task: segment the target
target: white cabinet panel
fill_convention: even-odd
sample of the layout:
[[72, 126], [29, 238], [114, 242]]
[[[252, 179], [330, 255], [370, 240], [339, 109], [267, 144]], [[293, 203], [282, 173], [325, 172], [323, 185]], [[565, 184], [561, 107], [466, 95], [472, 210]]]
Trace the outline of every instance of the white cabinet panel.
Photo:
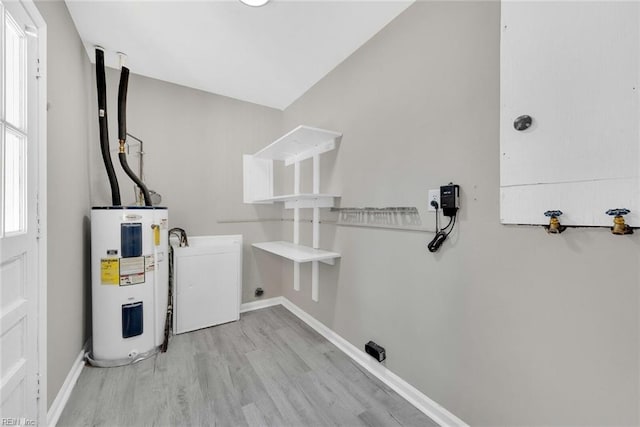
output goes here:
[[[609, 225], [612, 220], [603, 213], [608, 209], [623, 207], [631, 209], [633, 213], [627, 218], [630, 225], [639, 225], [634, 214], [638, 209], [638, 171], [640, 155], [640, 112], [638, 98], [640, 43], [640, 5], [636, 2], [506, 2], [502, 4], [501, 72], [501, 219], [503, 223], [543, 224], [549, 221], [542, 215], [545, 210], [559, 209], [564, 211], [562, 223], [577, 225]], [[525, 131], [516, 131], [513, 126], [514, 118], [525, 114], [533, 117], [533, 125]]]
[[[569, 183], [543, 184], [528, 186], [516, 186], [503, 188], [501, 192], [501, 202], [502, 212], [509, 212], [519, 214], [500, 218], [503, 223], [518, 224], [548, 224], [549, 219], [545, 217], [540, 209], [545, 206], [551, 206], [562, 211], [561, 224], [612, 226], [612, 218], [604, 214], [611, 206], [639, 206], [639, 194], [637, 187], [637, 179], [620, 179], [614, 180], [581, 182]], [[640, 211], [636, 210], [625, 216], [625, 221], [629, 224], [640, 224]], [[620, 193], [611, 191], [611, 187], [620, 188], [634, 188], [637, 190]], [[588, 209], [583, 208], [587, 205]]]
[[242, 262], [242, 236], [203, 236], [189, 237], [190, 246], [182, 248], [174, 246], [175, 285], [174, 294], [175, 302], [174, 333], [181, 333], [238, 320], [240, 303]]
[[243, 155], [243, 203], [272, 204], [274, 201], [255, 201], [273, 197], [273, 160], [262, 159], [249, 155]]

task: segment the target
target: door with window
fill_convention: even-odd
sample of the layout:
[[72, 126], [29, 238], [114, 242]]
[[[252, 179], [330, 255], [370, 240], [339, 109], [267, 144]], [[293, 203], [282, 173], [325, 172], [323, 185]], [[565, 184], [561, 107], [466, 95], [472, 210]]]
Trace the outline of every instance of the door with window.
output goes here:
[[29, 425], [38, 421], [39, 380], [38, 375], [38, 304], [39, 288], [37, 192], [38, 165], [37, 50], [36, 28], [20, 2], [0, 2], [0, 196], [0, 419], [2, 424]]

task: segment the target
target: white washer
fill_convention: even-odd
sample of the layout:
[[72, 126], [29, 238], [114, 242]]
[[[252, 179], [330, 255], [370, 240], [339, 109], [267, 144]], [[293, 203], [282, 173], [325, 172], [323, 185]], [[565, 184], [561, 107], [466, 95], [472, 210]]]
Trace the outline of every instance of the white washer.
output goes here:
[[242, 235], [227, 235], [223, 236], [188, 236], [189, 247], [172, 246], [174, 253], [174, 318], [173, 331], [177, 334], [238, 320], [240, 312], [242, 273]]

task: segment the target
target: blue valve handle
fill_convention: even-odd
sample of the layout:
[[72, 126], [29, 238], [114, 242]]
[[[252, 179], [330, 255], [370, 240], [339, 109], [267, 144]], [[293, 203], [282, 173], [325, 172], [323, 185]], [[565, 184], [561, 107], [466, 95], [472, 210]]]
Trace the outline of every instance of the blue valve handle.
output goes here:
[[619, 208], [615, 209], [610, 209], [606, 211], [606, 214], [612, 216], [622, 216], [627, 214], [630, 213], [630, 210], [625, 208]]
[[563, 213], [562, 211], [558, 210], [551, 210], [544, 212], [544, 214], [547, 217], [557, 217], [562, 215]]

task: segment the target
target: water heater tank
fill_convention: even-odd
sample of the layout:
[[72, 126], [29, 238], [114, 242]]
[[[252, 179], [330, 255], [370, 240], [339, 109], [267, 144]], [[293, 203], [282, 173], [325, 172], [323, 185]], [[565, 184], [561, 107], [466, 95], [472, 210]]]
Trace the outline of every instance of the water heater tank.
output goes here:
[[93, 331], [91, 361], [96, 366], [116, 366], [128, 364], [155, 353], [163, 341], [167, 308], [168, 280], [168, 209], [161, 207], [92, 207], [91, 216], [92, 321]]

